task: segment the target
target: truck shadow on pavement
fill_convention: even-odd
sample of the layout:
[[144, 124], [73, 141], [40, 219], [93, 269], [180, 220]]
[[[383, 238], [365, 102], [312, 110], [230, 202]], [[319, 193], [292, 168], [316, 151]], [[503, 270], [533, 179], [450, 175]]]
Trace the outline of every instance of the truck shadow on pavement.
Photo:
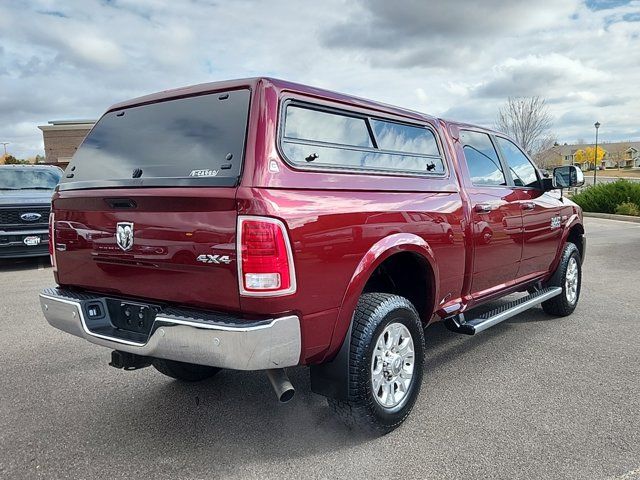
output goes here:
[[[547, 314], [538, 306], [526, 311], [474, 336], [470, 336], [454, 333], [448, 330], [442, 321], [431, 325], [425, 330], [426, 347], [425, 366], [425, 380], [428, 380], [428, 372], [441, 368], [453, 362], [459, 362], [475, 350], [481, 349], [488, 343], [500, 338], [506, 334], [507, 330], [520, 323], [532, 323], [553, 321], [558, 319]], [[511, 299], [507, 299], [490, 303], [473, 311], [478, 314], [488, 311]]]
[[33, 257], [10, 259], [0, 259], [0, 274], [3, 272], [12, 272], [28, 270], [33, 270], [52, 267], [48, 256], [42, 256], [40, 257]]
[[[117, 383], [126, 383], [127, 387], [104, 392], [98, 405], [94, 405], [91, 423], [85, 431], [94, 438], [88, 442], [108, 443], [116, 454], [126, 455], [142, 439], [147, 454], [161, 458], [167, 454], [188, 456], [200, 451], [222, 470], [233, 471], [234, 463], [246, 461], [247, 454], [255, 461], [262, 457], [274, 460], [289, 461], [293, 458], [331, 452], [373, 440], [369, 437], [351, 431], [332, 415], [323, 397], [311, 393], [308, 371], [304, 366], [287, 370], [296, 389], [296, 396], [290, 404], [278, 404], [264, 373], [223, 371], [211, 379], [200, 383], [182, 383], [165, 377], [149, 368], [138, 372], [112, 371], [112, 375], [123, 375], [116, 379]], [[423, 390], [430, 392], [430, 377], [450, 368], [454, 368], [476, 349], [481, 356], [485, 344], [504, 334], [510, 322], [540, 321], [549, 318], [538, 308], [518, 316], [475, 337], [468, 337], [449, 332], [441, 322], [427, 328], [427, 349]], [[413, 414], [403, 428], [420, 428], [420, 416]], [[424, 391], [413, 410], [427, 409], [429, 400]], [[107, 367], [100, 365], [102, 375]]]
[[207, 465], [216, 464], [216, 473], [233, 472], [238, 464], [259, 462], [261, 458], [288, 462], [293, 458], [306, 457], [366, 441], [367, 437], [353, 434], [332, 415], [323, 398], [311, 393], [307, 368], [293, 368], [287, 371], [297, 391], [294, 400], [288, 404], [279, 404], [264, 373], [224, 371], [212, 379], [195, 384], [182, 383], [165, 377], [147, 368], [143, 373], [151, 377], [149, 382], [132, 383], [132, 391], [122, 392], [122, 396], [95, 406], [95, 425], [87, 425], [88, 444], [103, 443], [109, 444], [113, 455], [125, 455], [142, 442], [147, 456], [158, 457], [158, 462], [170, 455], [192, 461], [198, 454], [207, 455]]

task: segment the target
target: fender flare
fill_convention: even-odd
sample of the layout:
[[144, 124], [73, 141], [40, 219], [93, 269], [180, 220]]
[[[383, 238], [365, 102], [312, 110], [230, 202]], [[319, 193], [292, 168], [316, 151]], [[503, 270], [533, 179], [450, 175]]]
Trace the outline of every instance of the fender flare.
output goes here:
[[394, 254], [405, 252], [415, 253], [428, 262], [430, 268], [433, 273], [433, 298], [437, 302], [439, 289], [439, 274], [433, 250], [425, 240], [417, 235], [408, 233], [395, 233], [384, 238], [375, 243], [364, 255], [355, 270], [345, 291], [341, 304], [329, 347], [323, 363], [311, 366], [311, 388], [315, 393], [338, 399], [347, 399], [349, 395], [348, 369], [350, 350], [350, 334], [353, 316], [359, 298], [368, 280], [377, 267]]
[[550, 272], [554, 272], [557, 268], [560, 261], [565, 243], [566, 243], [571, 231], [575, 226], [579, 225], [584, 232], [584, 228], [582, 220], [577, 213], [573, 213], [568, 219], [565, 224], [561, 240], [559, 243], [556, 254], [549, 270]]

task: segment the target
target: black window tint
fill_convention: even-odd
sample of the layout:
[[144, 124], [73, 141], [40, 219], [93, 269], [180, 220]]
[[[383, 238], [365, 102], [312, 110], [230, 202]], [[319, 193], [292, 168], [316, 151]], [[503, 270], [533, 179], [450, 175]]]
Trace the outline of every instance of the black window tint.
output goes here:
[[424, 157], [407, 154], [383, 153], [372, 150], [364, 150], [341, 148], [337, 146], [324, 146], [290, 142], [284, 141], [283, 146], [285, 156], [296, 164], [307, 164], [320, 167], [333, 167], [351, 169], [362, 169], [395, 172], [430, 173], [444, 173], [444, 167], [441, 159]]
[[539, 187], [538, 178], [535, 169], [529, 160], [517, 146], [512, 142], [504, 138], [496, 137], [499, 146], [503, 153], [510, 171], [515, 186], [528, 187]]
[[439, 156], [439, 153], [436, 140], [433, 132], [428, 129], [373, 119], [371, 119], [371, 126], [379, 149], [411, 153]]
[[216, 177], [238, 177], [242, 163], [250, 94], [249, 89], [165, 101], [111, 112], [103, 116], [84, 141], [74, 156], [67, 172], [74, 172], [61, 183], [103, 180], [105, 181], [131, 179], [135, 169], [140, 169], [140, 179], [177, 178]]
[[483, 133], [468, 131], [461, 131], [460, 137], [471, 178], [473, 184], [478, 185], [507, 185], [506, 180], [498, 156], [489, 136]]
[[372, 147], [373, 146], [366, 123], [364, 119], [304, 108], [296, 106], [287, 106], [284, 136], [288, 138], [316, 141], [354, 146]]

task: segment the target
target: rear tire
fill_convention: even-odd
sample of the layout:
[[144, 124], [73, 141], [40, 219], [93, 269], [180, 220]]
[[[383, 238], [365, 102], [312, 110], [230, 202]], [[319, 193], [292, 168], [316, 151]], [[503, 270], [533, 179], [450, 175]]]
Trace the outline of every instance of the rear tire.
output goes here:
[[575, 310], [580, 296], [582, 275], [581, 266], [581, 259], [579, 251], [575, 244], [571, 243], [566, 243], [562, 253], [561, 260], [556, 270], [553, 275], [545, 284], [546, 287], [562, 287], [562, 293], [542, 303], [542, 308], [546, 313], [557, 316], [568, 316]]
[[216, 367], [206, 366], [187, 363], [164, 359], [154, 358], [152, 364], [156, 370], [165, 375], [178, 380], [188, 382], [195, 382], [207, 379], [217, 374], [221, 369]]
[[414, 307], [408, 300], [400, 296], [383, 293], [366, 293], [361, 296], [354, 314], [350, 347], [349, 370], [349, 396], [347, 400], [328, 399], [329, 408], [349, 426], [371, 434], [382, 435], [390, 432], [396, 428], [407, 418], [418, 396], [421, 387], [424, 363], [424, 336], [422, 324]]

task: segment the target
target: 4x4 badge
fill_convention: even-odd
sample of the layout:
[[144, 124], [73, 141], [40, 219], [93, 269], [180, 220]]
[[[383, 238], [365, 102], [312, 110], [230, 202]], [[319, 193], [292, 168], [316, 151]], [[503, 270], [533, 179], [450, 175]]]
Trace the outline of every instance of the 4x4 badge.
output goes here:
[[230, 264], [232, 261], [228, 255], [220, 255], [202, 254], [195, 259], [199, 262], [213, 264]]
[[133, 247], [134, 241], [134, 224], [130, 222], [118, 222], [116, 226], [116, 242], [119, 247], [124, 251], [129, 251]]

